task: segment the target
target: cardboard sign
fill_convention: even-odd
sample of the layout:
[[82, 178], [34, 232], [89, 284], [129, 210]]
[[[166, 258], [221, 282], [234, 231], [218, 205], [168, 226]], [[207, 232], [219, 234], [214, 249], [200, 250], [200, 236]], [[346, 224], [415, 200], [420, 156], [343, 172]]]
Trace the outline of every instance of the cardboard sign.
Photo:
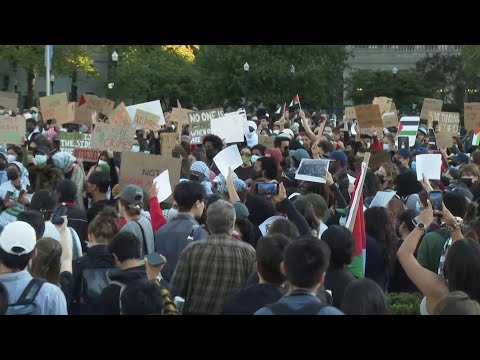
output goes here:
[[396, 106], [394, 102], [391, 103], [390, 112], [395, 112], [398, 116]]
[[18, 95], [20, 94], [1, 91], [0, 92], [0, 105], [9, 110], [14, 110], [15, 112], [18, 107]]
[[193, 111], [189, 109], [177, 108], [172, 108], [172, 110], [171, 115], [169, 120], [174, 123], [178, 124], [178, 126], [180, 126], [189, 124], [188, 112], [189, 113]]
[[345, 119], [356, 119], [355, 107], [346, 107], [345, 110]]
[[86, 108], [92, 111], [92, 112], [96, 111], [105, 115], [106, 115], [113, 111], [115, 102], [109, 99], [97, 97], [96, 95], [90, 94], [84, 94], [80, 96], [78, 108]]
[[143, 129], [148, 129], [153, 131], [157, 131], [160, 130], [160, 126], [159, 121], [160, 121], [160, 117], [150, 112], [139, 109], [137, 109], [135, 115], [134, 120], [134, 124], [135, 124]]
[[107, 122], [112, 125], [115, 125], [127, 128], [132, 126], [132, 121], [126, 109], [124, 102], [122, 102], [112, 111], [108, 114], [108, 118]]
[[26, 119], [22, 116], [13, 117], [7, 116], [0, 116], [0, 144], [12, 144], [23, 145], [25, 136], [26, 128]]
[[480, 128], [480, 103], [465, 103], [464, 106], [464, 124], [465, 128], [467, 131], [472, 130], [479, 128]]
[[50, 119], [55, 119], [57, 124], [61, 125], [68, 122], [68, 111], [67, 111], [69, 103], [68, 104], [67, 94], [64, 92], [40, 98], [40, 108], [44, 122]]
[[369, 168], [375, 171], [384, 163], [386, 162], [390, 163], [391, 161], [391, 154], [390, 152], [385, 150], [380, 150], [382, 151], [374, 151], [370, 152], [370, 155]]
[[430, 111], [440, 112], [442, 110], [443, 102], [442, 100], [433, 99], [425, 98], [423, 104], [420, 116], [421, 119], [428, 120], [429, 116]]
[[380, 113], [383, 114], [386, 112], [390, 112], [391, 110], [391, 105], [393, 101], [393, 99], [386, 97], [375, 97], [372, 103], [373, 104], [379, 105]]
[[68, 104], [67, 111], [67, 123], [75, 122], [74, 121], [75, 114], [76, 108], [76, 102], [71, 102]]
[[[92, 150], [91, 142], [92, 134], [76, 133], [72, 133], [60, 132], [57, 137], [58, 140], [60, 140], [60, 151], [69, 153], [76, 157], [86, 161], [97, 161], [99, 152], [98, 150]], [[74, 150], [84, 150], [80, 152]]]
[[98, 122], [93, 130], [91, 142], [92, 148], [102, 150], [110, 150], [119, 152], [130, 151], [134, 142], [135, 132], [135, 128], [124, 128], [109, 124]]
[[222, 108], [214, 109], [188, 113], [188, 117], [190, 126], [190, 130], [192, 134], [191, 144], [202, 144], [202, 138], [206, 135], [211, 134], [211, 119], [216, 118], [223, 117], [224, 113]]
[[160, 133], [160, 137], [161, 153], [162, 156], [171, 158], [172, 156], [172, 151], [175, 147], [177, 144], [177, 133]]
[[455, 134], [456, 137], [459, 131], [460, 117], [459, 113], [447, 112], [433, 112], [433, 111], [429, 113], [428, 123], [430, 128], [433, 128], [433, 123], [438, 120], [438, 125], [439, 127], [438, 132], [443, 133]]
[[383, 123], [381, 115], [379, 106], [375, 104], [370, 105], [363, 105], [355, 106], [355, 111], [357, 118], [359, 124], [362, 129], [369, 129], [374, 126], [383, 128]]
[[274, 147], [274, 145], [275, 137], [272, 136], [258, 135], [258, 143], [268, 148]]
[[157, 115], [160, 119], [159, 124], [161, 125], [165, 125], [165, 120], [163, 112], [161, 105], [160, 100], [154, 100], [156, 101], [152, 101], [144, 103], [128, 106], [127, 108], [130, 118], [135, 118], [135, 114], [138, 109]]
[[453, 146], [453, 134], [451, 133], [446, 133], [438, 132], [440, 133], [435, 133], [435, 138], [437, 147], [440, 149], [444, 147], [447, 148], [449, 148]]
[[137, 185], [145, 189], [148, 189], [149, 183], [162, 174], [165, 170], [169, 170], [169, 174], [170, 184], [174, 187], [177, 185], [180, 179], [181, 165], [181, 159], [175, 158], [168, 158], [163, 156], [141, 153], [123, 152], [121, 158], [120, 186], [123, 186], [131, 184]]
[[386, 112], [382, 114], [382, 119], [384, 127], [388, 128], [391, 127], [398, 127], [399, 120], [396, 112]]

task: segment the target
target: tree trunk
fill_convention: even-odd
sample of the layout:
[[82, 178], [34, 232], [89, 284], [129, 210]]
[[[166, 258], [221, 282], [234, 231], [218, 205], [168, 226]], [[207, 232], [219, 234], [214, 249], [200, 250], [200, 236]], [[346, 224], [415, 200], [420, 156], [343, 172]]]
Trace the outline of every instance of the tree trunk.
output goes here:
[[74, 102], [77, 102], [77, 96], [78, 98], [77, 91], [77, 74], [78, 76], [77, 70], [73, 70], [71, 78], [72, 80], [71, 84], [70, 101]]
[[35, 84], [36, 76], [34, 67], [27, 70], [27, 107], [29, 108], [35, 105], [34, 101], [35, 95]]

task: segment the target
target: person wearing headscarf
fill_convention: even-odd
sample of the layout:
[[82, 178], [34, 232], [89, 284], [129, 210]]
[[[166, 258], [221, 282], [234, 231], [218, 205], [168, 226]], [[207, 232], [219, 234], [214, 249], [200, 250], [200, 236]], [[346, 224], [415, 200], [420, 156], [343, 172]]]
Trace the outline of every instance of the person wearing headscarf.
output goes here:
[[77, 202], [81, 209], [84, 209], [84, 204], [83, 200], [85, 191], [86, 176], [84, 170], [80, 165], [76, 163], [76, 158], [70, 154], [65, 152], [58, 152], [52, 156], [53, 165], [62, 171], [64, 175], [65, 179], [69, 179], [75, 182], [77, 189]]
[[200, 182], [204, 187], [206, 191], [207, 198], [213, 194], [211, 187], [211, 183], [209, 179], [210, 175], [210, 170], [204, 162], [200, 161], [196, 161], [191, 165], [190, 169], [190, 173], [189, 180]]

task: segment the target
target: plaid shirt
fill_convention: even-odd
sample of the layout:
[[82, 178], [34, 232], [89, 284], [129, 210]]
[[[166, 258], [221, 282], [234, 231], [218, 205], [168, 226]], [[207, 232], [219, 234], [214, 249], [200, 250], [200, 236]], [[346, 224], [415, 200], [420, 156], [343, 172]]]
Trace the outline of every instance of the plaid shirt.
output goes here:
[[185, 301], [185, 307], [184, 314], [208, 314], [213, 315], [221, 313], [228, 290], [244, 287], [250, 275], [255, 272], [255, 250], [250, 244], [233, 239], [230, 235], [210, 235], [208, 239], [192, 242], [183, 251], [172, 278], [171, 283], [172, 294], [183, 297]]

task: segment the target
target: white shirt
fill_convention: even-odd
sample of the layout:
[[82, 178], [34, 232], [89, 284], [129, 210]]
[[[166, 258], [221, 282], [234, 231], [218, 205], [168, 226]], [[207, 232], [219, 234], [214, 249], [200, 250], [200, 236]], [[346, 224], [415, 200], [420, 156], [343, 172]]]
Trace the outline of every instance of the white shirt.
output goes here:
[[319, 233], [318, 238], [321, 238], [322, 235], [324, 231], [326, 231], [328, 229], [328, 225], [327, 227], [323, 222], [319, 225], [318, 235]]
[[[15, 188], [11, 181], [6, 181], [6, 182], [0, 185], [0, 197], [1, 199], [5, 199], [5, 198], [9, 192], [12, 193], [10, 197], [12, 201], [16, 201], [20, 195], [20, 191]], [[23, 183], [21, 183], [21, 190], [26, 190], [27, 184]], [[28, 194], [27, 196], [30, 202], [33, 195], [34, 194]]]

